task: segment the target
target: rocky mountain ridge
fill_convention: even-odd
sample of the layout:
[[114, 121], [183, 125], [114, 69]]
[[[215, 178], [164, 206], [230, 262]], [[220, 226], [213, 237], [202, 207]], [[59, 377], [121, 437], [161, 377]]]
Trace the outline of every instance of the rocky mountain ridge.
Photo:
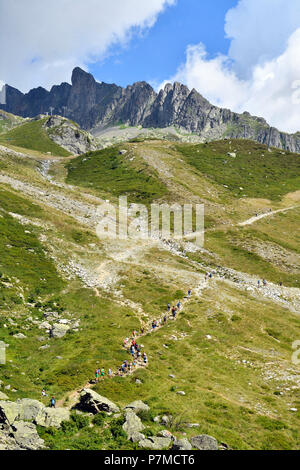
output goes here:
[[165, 128], [174, 126], [187, 132], [199, 135], [204, 141], [226, 138], [245, 138], [293, 152], [300, 152], [300, 133], [288, 134], [271, 127], [263, 118], [252, 116], [247, 112], [240, 114], [214, 106], [194, 89], [190, 91], [186, 86], [179, 83], [167, 84], [158, 94], [147, 82], [138, 82], [124, 88], [116, 85], [97, 82], [92, 75], [77, 67], [72, 72], [72, 85], [65, 83], [53, 86], [49, 92], [41, 87], [32, 90], [25, 94], [7, 85], [6, 90], [7, 104], [0, 106], [5, 111], [25, 117], [31, 117], [49, 112], [62, 115], [77, 122], [83, 129], [90, 130], [96, 126], [104, 128], [118, 123], [133, 126], [140, 125], [145, 128]]

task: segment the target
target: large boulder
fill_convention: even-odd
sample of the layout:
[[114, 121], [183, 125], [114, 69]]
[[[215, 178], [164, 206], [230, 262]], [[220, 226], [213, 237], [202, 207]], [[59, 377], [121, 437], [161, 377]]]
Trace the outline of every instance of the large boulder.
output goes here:
[[14, 423], [14, 421], [18, 418], [19, 412], [19, 407], [17, 403], [9, 401], [0, 401], [0, 423], [2, 423], [10, 425]]
[[182, 451], [188, 450], [192, 450], [192, 446], [188, 440], [186, 439], [179, 439], [174, 442], [172, 450], [184, 450]]
[[199, 450], [218, 450], [218, 443], [216, 439], [208, 435], [199, 435], [192, 438], [191, 441], [193, 447]]
[[83, 389], [81, 393], [80, 400], [80, 408], [85, 411], [92, 412], [90, 413], [96, 414], [101, 412], [112, 413], [118, 413], [120, 410], [118, 406], [105, 397], [100, 395], [93, 390], [89, 389]]
[[[129, 440], [133, 440], [133, 436], [135, 438], [134, 442], [137, 442], [137, 438], [136, 433], [142, 431], [145, 427], [142, 423], [141, 419], [131, 410], [127, 410], [125, 416], [125, 422], [122, 427], [124, 431], [125, 431], [127, 435]], [[141, 439], [138, 440], [142, 440], [142, 437]]]
[[132, 433], [129, 440], [130, 440], [135, 443], [137, 443], [144, 440], [145, 439], [145, 435], [139, 432], [136, 431]]
[[38, 450], [44, 448], [44, 442], [39, 436], [36, 429], [35, 424], [22, 421], [17, 421], [12, 425], [11, 429], [11, 433], [17, 445], [23, 449], [30, 450]]
[[59, 428], [61, 425], [62, 421], [68, 421], [70, 418], [70, 413], [68, 409], [64, 408], [48, 408], [48, 407], [41, 410], [41, 411], [36, 417], [34, 421], [37, 424], [44, 427], [52, 427]]
[[8, 433], [10, 432], [6, 429], [0, 429], [0, 451], [5, 450], [23, 450], [16, 442], [12, 435], [13, 434]]
[[172, 442], [170, 438], [158, 437], [147, 437], [149, 438], [140, 441], [139, 444], [140, 447], [145, 449], [156, 450], [161, 450], [168, 449], [171, 443]]
[[15, 402], [5, 401], [0, 401], [0, 423], [8, 425], [12, 425], [20, 421], [32, 422], [44, 427], [60, 427], [62, 421], [70, 419], [70, 413], [68, 409], [62, 408], [48, 408], [38, 401], [30, 399], [20, 399]]
[[40, 402], [36, 400], [30, 399], [24, 398], [26, 399], [20, 399], [15, 402], [19, 406], [18, 420], [27, 421], [34, 421], [38, 414], [42, 412], [44, 410], [45, 406]]
[[55, 323], [57, 324], [54, 324], [50, 332], [51, 337], [56, 338], [60, 338], [64, 337], [69, 330], [70, 330], [70, 326], [69, 326], [65, 324]]
[[137, 400], [127, 405], [124, 409], [126, 410], [130, 409], [134, 411], [136, 413], [140, 411], [149, 411], [150, 409], [150, 407], [146, 404], [140, 400]]

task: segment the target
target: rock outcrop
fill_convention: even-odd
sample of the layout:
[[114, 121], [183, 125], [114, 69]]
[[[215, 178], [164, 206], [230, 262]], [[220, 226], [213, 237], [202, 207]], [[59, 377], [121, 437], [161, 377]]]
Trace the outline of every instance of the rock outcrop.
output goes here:
[[185, 450], [192, 450], [192, 446], [188, 440], [189, 439], [179, 439], [174, 442], [172, 450], [180, 450], [178, 451]]
[[206, 435], [199, 435], [192, 438], [191, 437], [191, 442], [192, 446], [198, 450], [218, 450], [218, 443], [216, 439], [210, 436]]
[[56, 325], [55, 323], [50, 331], [50, 333], [51, 337], [56, 338], [60, 338], [64, 337], [69, 330], [70, 330], [70, 326], [64, 324], [56, 323]]
[[39, 450], [45, 447], [44, 442], [39, 436], [36, 427], [38, 425], [45, 427], [51, 427], [60, 428], [62, 421], [70, 420], [70, 413], [68, 409], [62, 408], [48, 408], [38, 401], [33, 399], [20, 399], [15, 402], [7, 400], [0, 401], [0, 450]]
[[172, 442], [170, 438], [158, 437], [147, 437], [149, 438], [140, 441], [139, 443], [139, 447], [146, 449], [155, 450], [165, 450], [169, 448]]
[[146, 404], [140, 400], [137, 400], [127, 405], [124, 409], [127, 410], [132, 410], [136, 413], [138, 413], [140, 411], [149, 411], [150, 409], [150, 407]]
[[44, 427], [54, 427], [59, 428], [62, 421], [69, 420], [70, 416], [69, 410], [64, 408], [53, 408], [45, 407], [43, 404], [36, 400], [28, 399], [20, 399], [15, 402], [7, 401], [0, 401], [0, 424], [4, 424], [8, 426], [12, 426], [19, 421], [25, 421], [34, 423]]
[[128, 437], [128, 439], [134, 441], [132, 442], [137, 442], [142, 440], [146, 438], [145, 437], [141, 432], [145, 427], [142, 423], [141, 419], [131, 410], [127, 410], [125, 414], [125, 422], [122, 427], [123, 429], [126, 433]]
[[37, 432], [34, 424], [18, 421], [10, 428], [0, 425], [0, 450], [40, 450], [45, 447], [44, 442], [39, 436]]
[[[295, 152], [300, 152], [300, 132], [295, 134], [287, 134], [269, 126], [263, 118], [252, 116], [247, 112], [240, 114], [212, 105], [194, 89], [190, 91], [187, 87], [179, 83], [168, 84], [157, 94], [150, 85], [145, 82], [138, 82], [125, 88], [111, 84], [97, 82], [92, 75], [77, 67], [72, 73], [72, 85], [64, 83], [58, 86], [53, 86], [50, 92], [40, 87], [24, 94], [10, 86], [6, 86], [6, 104], [0, 106], [3, 110], [25, 117], [33, 117], [39, 114], [44, 114], [52, 108], [53, 114], [59, 114], [73, 120], [83, 128], [89, 130], [95, 127], [99, 128], [118, 123], [122, 123], [132, 126], [140, 125], [145, 128], [166, 128], [170, 126], [175, 126], [190, 133], [196, 133], [204, 140], [214, 140], [222, 138], [245, 138], [276, 147]], [[65, 139], [70, 140], [70, 151], [76, 150], [71, 129], [64, 129]], [[93, 146], [86, 136], [82, 136], [82, 141], [78, 143], [80, 149], [83, 144]], [[57, 136], [59, 144], [64, 146]]]
[[112, 413], [117, 413], [120, 411], [118, 406], [105, 397], [100, 395], [91, 389], [84, 389], [81, 393], [79, 406], [83, 411], [87, 411], [96, 414], [101, 412]]
[[76, 124], [65, 118], [58, 116], [51, 116], [46, 121], [43, 126], [49, 136], [55, 143], [64, 148], [74, 155], [78, 155], [96, 150], [100, 147], [93, 136], [87, 132], [83, 130]]
[[22, 421], [17, 421], [11, 428], [10, 433], [18, 446], [22, 449], [29, 450], [39, 450], [44, 448], [44, 442], [39, 436], [36, 429], [35, 424]]

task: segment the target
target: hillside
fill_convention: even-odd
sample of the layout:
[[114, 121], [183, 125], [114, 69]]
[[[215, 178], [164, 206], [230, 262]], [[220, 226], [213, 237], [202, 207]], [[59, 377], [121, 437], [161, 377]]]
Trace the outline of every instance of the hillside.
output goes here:
[[41, 87], [31, 90], [25, 94], [14, 88], [6, 85], [6, 105], [0, 106], [5, 111], [25, 117], [33, 117], [41, 113], [47, 113], [52, 109], [55, 114], [63, 115], [79, 124], [82, 128], [90, 131], [96, 128], [98, 133], [105, 128], [118, 125], [139, 126], [146, 129], [170, 129], [170, 133], [175, 129], [179, 132], [198, 136], [202, 142], [226, 138], [249, 139], [268, 145], [294, 152], [300, 152], [300, 132], [292, 135], [280, 131], [272, 127], [261, 117], [252, 116], [247, 112], [240, 114], [212, 105], [196, 89], [190, 90], [184, 85], [179, 83], [167, 84], [158, 94], [147, 82], [138, 82], [124, 88], [117, 85], [97, 82], [92, 75], [77, 67], [73, 71], [71, 80], [72, 84], [65, 83], [53, 86], [49, 92]]
[[65, 118], [58, 116], [44, 117], [46, 116], [39, 116], [34, 119], [21, 123], [16, 127], [0, 134], [0, 143], [6, 144], [25, 149], [33, 150], [58, 156], [78, 155], [98, 148], [98, 143], [88, 132], [84, 131], [76, 124]]
[[[34, 399], [46, 406], [53, 394], [57, 401], [56, 416], [32, 418], [43, 444], [52, 449], [104, 449], [166, 448], [173, 447], [168, 431], [178, 440], [186, 439], [197, 449], [195, 436], [206, 434], [215, 438], [220, 449], [300, 449], [300, 366], [292, 361], [293, 342], [300, 339], [300, 256], [299, 245], [300, 189], [300, 155], [264, 146], [250, 140], [223, 140], [199, 144], [141, 138], [67, 159], [61, 147], [50, 147], [40, 121], [32, 121], [0, 136], [0, 288], [0, 313], [1, 339], [8, 345], [6, 365], [0, 365], [0, 422], [1, 426], [16, 400]], [[114, 204], [126, 193], [129, 203], [205, 203], [205, 246], [198, 250], [188, 241], [160, 240], [107, 240], [96, 237], [97, 207], [107, 199]], [[138, 332], [137, 342], [148, 355], [148, 365], [139, 360], [135, 371], [122, 375], [115, 374], [123, 361], [131, 358], [123, 339], [132, 336], [133, 329]], [[74, 409], [84, 387], [82, 402], [94, 391], [115, 403], [121, 412], [112, 407], [112, 414], [100, 413], [91, 416], [86, 401], [83, 415]], [[152, 330], [152, 321], [163, 319], [168, 303], [175, 304], [180, 300], [183, 305], [175, 320], [168, 318], [166, 324]], [[7, 446], [26, 446], [14, 430], [13, 438], [0, 426], [0, 436]], [[131, 443], [126, 425], [131, 415], [139, 439]], [[96, 368], [105, 368], [105, 379], [93, 386]], [[10, 134], [12, 146], [35, 149], [24, 152], [4, 147]], [[137, 400], [144, 401], [135, 408], [136, 413], [123, 411], [124, 407]], [[20, 401], [20, 410], [13, 420], [18, 424], [25, 402]], [[258, 287], [257, 280], [267, 280], [267, 285]], [[110, 367], [115, 376], [106, 377]], [[44, 388], [49, 397], [40, 395]], [[25, 136], [24, 126], [29, 126]]]
[[13, 116], [15, 115], [0, 110], [0, 134], [5, 132], [21, 124], [24, 120], [24, 119], [18, 116]]

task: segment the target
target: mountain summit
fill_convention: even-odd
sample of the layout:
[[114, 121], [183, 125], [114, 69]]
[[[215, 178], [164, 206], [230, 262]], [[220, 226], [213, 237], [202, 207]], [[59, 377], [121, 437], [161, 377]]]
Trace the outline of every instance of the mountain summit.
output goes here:
[[254, 140], [258, 142], [294, 152], [300, 152], [300, 133], [292, 134], [287, 134], [269, 126], [263, 118], [252, 116], [247, 112], [240, 114], [214, 106], [194, 89], [190, 91], [185, 85], [175, 82], [172, 86], [169, 82], [158, 94], [147, 82], [138, 82], [125, 88], [112, 84], [100, 83], [95, 80], [93, 76], [76, 66], [72, 74], [72, 85], [65, 83], [54, 86], [48, 91], [41, 87], [32, 90], [25, 94], [10, 86], [6, 85], [6, 94], [7, 104], [0, 107], [6, 111], [24, 117], [31, 117], [49, 112], [60, 114], [73, 120], [85, 129], [90, 130], [95, 127], [104, 127], [118, 123], [134, 126], [140, 125], [146, 128], [163, 128], [174, 126], [190, 133], [195, 133], [199, 135], [205, 140], [211, 140], [225, 138], [245, 138]]

